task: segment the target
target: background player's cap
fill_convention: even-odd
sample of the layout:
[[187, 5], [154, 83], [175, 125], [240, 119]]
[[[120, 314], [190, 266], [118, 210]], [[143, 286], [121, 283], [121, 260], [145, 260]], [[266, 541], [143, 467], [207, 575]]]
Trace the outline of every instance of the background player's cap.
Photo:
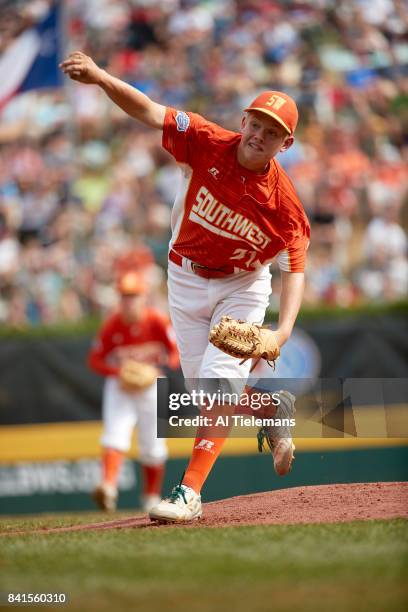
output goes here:
[[284, 93], [279, 91], [265, 91], [254, 99], [250, 106], [245, 109], [245, 111], [254, 111], [254, 110], [265, 113], [274, 119], [284, 127], [291, 136], [294, 132], [298, 121], [298, 110], [295, 102], [291, 97]]
[[117, 290], [123, 295], [136, 295], [143, 294], [146, 290], [146, 284], [141, 274], [133, 271], [129, 271], [119, 277], [117, 284]]

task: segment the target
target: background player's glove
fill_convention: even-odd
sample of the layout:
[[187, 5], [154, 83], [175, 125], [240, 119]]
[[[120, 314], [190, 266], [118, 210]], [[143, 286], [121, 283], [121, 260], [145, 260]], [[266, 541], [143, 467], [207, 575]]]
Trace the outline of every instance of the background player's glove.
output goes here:
[[262, 357], [269, 361], [273, 362], [279, 357], [280, 351], [275, 335], [271, 330], [265, 329], [258, 325], [249, 323], [241, 320], [236, 320], [228, 316], [223, 316], [218, 324], [213, 327], [210, 333], [209, 340], [212, 344], [224, 352], [234, 357], [240, 358], [244, 361], [251, 358], [258, 360]]
[[136, 361], [132, 359], [129, 359], [124, 361], [120, 368], [118, 375], [118, 379], [121, 389], [127, 392], [132, 392], [142, 390], [152, 385], [157, 379], [159, 372], [157, 368], [151, 365]]

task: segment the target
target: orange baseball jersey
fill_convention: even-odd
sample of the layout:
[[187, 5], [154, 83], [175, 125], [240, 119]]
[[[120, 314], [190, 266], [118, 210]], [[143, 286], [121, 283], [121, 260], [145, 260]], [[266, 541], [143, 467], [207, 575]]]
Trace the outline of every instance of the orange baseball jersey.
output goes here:
[[270, 263], [277, 255], [280, 268], [285, 271], [300, 272], [304, 270], [306, 252], [310, 236], [310, 227], [304, 210], [297, 196], [293, 185], [283, 169], [275, 159], [271, 160], [268, 171], [261, 175], [243, 168], [237, 161], [237, 148], [241, 138], [240, 134], [226, 130], [194, 113], [187, 113], [168, 107], [166, 111], [162, 144], [183, 168], [182, 183], [172, 213], [172, 233], [171, 246], [178, 254], [207, 267], [221, 269], [226, 266], [248, 271]]
[[115, 313], [104, 322], [90, 350], [88, 357], [88, 364], [94, 371], [105, 376], [116, 376], [121, 363], [126, 359], [132, 358], [138, 361], [160, 366], [166, 364], [173, 368], [177, 367], [179, 363], [178, 351], [168, 319], [154, 309], [146, 308], [143, 312], [140, 320], [130, 324], [124, 321], [119, 312]]

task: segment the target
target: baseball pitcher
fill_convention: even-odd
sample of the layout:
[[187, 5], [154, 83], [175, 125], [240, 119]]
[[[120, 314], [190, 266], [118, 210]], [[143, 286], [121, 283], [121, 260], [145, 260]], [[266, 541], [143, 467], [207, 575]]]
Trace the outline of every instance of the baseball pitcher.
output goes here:
[[[251, 357], [277, 358], [280, 348], [291, 334], [303, 296], [305, 259], [310, 235], [309, 223], [291, 181], [274, 157], [278, 152], [287, 150], [293, 143], [298, 114], [294, 100], [282, 91], [264, 91], [243, 112], [240, 133], [229, 131], [196, 114], [158, 104], [136, 89], [107, 73], [81, 52], [74, 52], [60, 66], [71, 79], [97, 85], [124, 111], [147, 126], [162, 131], [162, 145], [175, 158], [181, 169], [181, 182], [172, 213], [172, 236], [169, 249], [168, 281], [170, 313], [176, 336], [184, 376], [188, 379], [247, 379], [251, 366]], [[198, 519], [202, 514], [200, 491], [222, 448], [225, 438], [204, 438], [198, 430], [189, 463], [181, 483], [175, 486], [170, 495], [150, 511], [150, 519], [170, 522]], [[294, 447], [290, 432], [272, 427], [262, 432], [272, 452], [275, 470], [280, 474], [288, 473], [292, 463]], [[271, 289], [269, 264], [276, 257], [281, 271], [282, 288], [277, 329], [266, 337], [260, 326], [263, 321]], [[294, 398], [286, 393], [279, 407], [279, 416], [294, 415]]]

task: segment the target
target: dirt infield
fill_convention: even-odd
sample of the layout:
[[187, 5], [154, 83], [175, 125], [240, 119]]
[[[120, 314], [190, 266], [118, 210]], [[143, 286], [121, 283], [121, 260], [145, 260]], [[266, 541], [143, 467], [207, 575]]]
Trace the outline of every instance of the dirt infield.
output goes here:
[[50, 533], [76, 531], [136, 528], [162, 529], [178, 527], [220, 527], [250, 525], [266, 525], [312, 523], [332, 523], [356, 520], [387, 519], [400, 517], [408, 518], [408, 482], [388, 483], [341, 484], [292, 488], [236, 497], [204, 504], [204, 516], [200, 521], [192, 523], [165, 524], [153, 523], [144, 517], [131, 518], [56, 528], [42, 528], [32, 532], [8, 532], [7, 536], [25, 533]]

